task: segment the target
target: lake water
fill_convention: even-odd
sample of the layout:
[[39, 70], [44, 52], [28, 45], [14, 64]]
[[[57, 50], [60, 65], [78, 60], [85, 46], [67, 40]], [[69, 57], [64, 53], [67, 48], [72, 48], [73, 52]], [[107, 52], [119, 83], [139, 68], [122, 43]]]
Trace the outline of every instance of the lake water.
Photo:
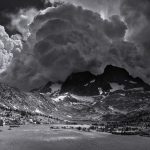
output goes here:
[[24, 127], [17, 128], [11, 129], [13, 130], [9, 130], [6, 128], [1, 128], [3, 132], [0, 132], [0, 150], [150, 150], [150, 138], [137, 136], [121, 136], [104, 133], [79, 132], [74, 130], [50, 130], [48, 126], [22, 126]]

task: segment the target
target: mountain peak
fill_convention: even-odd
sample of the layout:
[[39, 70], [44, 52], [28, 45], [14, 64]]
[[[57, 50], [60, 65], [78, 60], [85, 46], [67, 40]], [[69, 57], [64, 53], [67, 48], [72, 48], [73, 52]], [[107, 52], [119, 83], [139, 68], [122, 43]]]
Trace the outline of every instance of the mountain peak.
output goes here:
[[[143, 80], [139, 78], [135, 78], [131, 76], [128, 72], [128, 71], [123, 68], [118, 67], [110, 65], [109, 65], [104, 69], [104, 73], [101, 74], [96, 76], [87, 71], [86, 72], [72, 73], [66, 80], [63, 84], [62, 86], [61, 93], [70, 92], [78, 95], [91, 96], [95, 95], [99, 95], [99, 91], [100, 89], [106, 92], [113, 91], [115, 90], [113, 89], [117, 89], [120, 87], [122, 90], [137, 89], [139, 88], [145, 90], [150, 90], [150, 86], [143, 81]], [[118, 87], [118, 88], [114, 87], [114, 85]]]
[[94, 76], [91, 72], [88, 71], [83, 72], [73, 73], [67, 78], [66, 82], [67, 81], [71, 81], [73, 78], [75, 80], [76, 78], [79, 82], [80, 79], [80, 82], [84, 82], [84, 83], [95, 78], [95, 74]]
[[141, 79], [137, 77], [137, 78], [132, 77], [128, 72], [128, 71], [123, 68], [118, 67], [110, 65], [108, 65], [104, 70], [104, 71], [102, 74], [98, 75], [93, 75], [91, 72], [87, 71], [83, 72], [73, 73], [67, 78], [65, 82], [59, 85], [55, 83], [49, 82], [43, 87], [40, 90], [40, 92], [46, 93], [48, 92], [53, 93], [51, 92], [56, 91], [52, 89], [57, 89], [56, 87], [61, 85], [61, 87], [59, 91], [60, 94], [65, 93], [70, 93], [83, 96], [91, 96], [98, 95], [103, 92], [110, 92], [118, 90], [128, 90], [137, 89], [150, 90], [150, 86], [147, 84]]
[[112, 65], [107, 65], [105, 69], [104, 70], [104, 75], [111, 74], [112, 75], [116, 74], [114, 75], [125, 76], [123, 77], [127, 76], [125, 77], [129, 76], [129, 75], [128, 71], [123, 68], [114, 66]]
[[88, 84], [89, 83], [95, 80], [96, 76], [89, 72], [90, 71], [84, 71], [86, 72], [73, 73], [68, 77], [62, 86], [61, 93], [65, 93], [69, 91], [69, 92], [80, 95], [84, 95], [86, 92], [86, 95], [88, 95], [92, 92], [94, 94], [98, 93], [97, 92], [97, 89], [94, 87]]

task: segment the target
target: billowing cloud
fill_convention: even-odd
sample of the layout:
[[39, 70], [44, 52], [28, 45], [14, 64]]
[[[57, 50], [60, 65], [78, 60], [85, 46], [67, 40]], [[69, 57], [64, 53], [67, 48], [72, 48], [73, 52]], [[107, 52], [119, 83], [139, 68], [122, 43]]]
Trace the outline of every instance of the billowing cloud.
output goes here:
[[148, 0], [122, 0], [121, 7], [120, 5], [121, 14], [128, 27], [127, 33], [126, 34], [126, 38], [128, 41], [132, 41], [140, 50], [144, 54], [142, 62], [143, 70], [142, 70], [144, 75], [150, 83], [150, 71], [149, 67], [150, 61], [149, 56], [150, 58], [150, 25], [149, 27], [150, 21], [150, 1]]
[[146, 51], [147, 52], [149, 52], [150, 46], [150, 25], [149, 27], [150, 21], [150, 1], [148, 0], [123, 0], [122, 4], [121, 5], [121, 13], [123, 17], [124, 17], [126, 22], [128, 26], [128, 31], [126, 36], [127, 40], [133, 41], [134, 42], [139, 45], [142, 45]]
[[104, 30], [106, 34], [109, 38], [117, 40], [122, 39], [123, 41], [127, 28], [127, 27], [124, 22], [120, 20], [119, 16], [115, 15], [114, 15], [110, 17], [109, 16], [109, 20], [104, 20], [105, 24], [104, 22]]
[[[14, 15], [19, 14], [15, 17], [18, 17], [17, 18], [13, 18], [14, 19], [16, 20], [18, 18], [20, 12], [23, 11], [21, 12], [26, 12], [26, 10], [34, 9], [39, 10], [44, 9], [48, 6], [49, 6], [53, 5], [47, 0], [1, 0], [0, 3], [0, 25], [5, 26], [6, 31], [10, 34], [17, 33], [19, 33], [18, 28], [13, 28], [13, 31], [11, 27], [10, 29], [10, 23], [15, 23], [11, 21], [13, 20], [12, 19], [12, 15]], [[30, 13], [33, 14], [33, 12]], [[29, 14], [28, 15], [29, 17]]]
[[103, 18], [106, 18], [104, 19], [108, 18], [113, 15], [120, 15], [120, 4], [122, 0], [53, 0], [54, 2], [61, 1], [62, 1], [74, 4], [74, 5], [81, 6], [84, 8], [91, 10], [94, 12], [101, 13]]
[[14, 56], [15, 58], [17, 54], [20, 53], [20, 52], [22, 48], [22, 43], [20, 39], [19, 35], [15, 35], [11, 37], [9, 37], [9, 36], [5, 31], [4, 27], [2, 26], [0, 26], [0, 72], [2, 72], [6, 70], [9, 65], [10, 65], [13, 58]]
[[[45, 11], [41, 12], [34, 20], [30, 27], [31, 36], [28, 39], [23, 46], [23, 50], [13, 61], [13, 62], [6, 72], [2, 74], [2, 79], [6, 81], [11, 84], [24, 89], [29, 89], [37, 87], [49, 81], [64, 81], [68, 75], [73, 72], [86, 71], [90, 71], [94, 73], [101, 73], [106, 65], [111, 64], [122, 67], [124, 67], [132, 73], [138, 74], [144, 78], [143, 71], [144, 65], [145, 65], [142, 61], [143, 53], [138, 50], [132, 43], [124, 42], [123, 39], [127, 26], [120, 20], [119, 16], [113, 16], [106, 20], [102, 19], [100, 15], [89, 10], [84, 9], [81, 7], [74, 6], [74, 5], [67, 4], [56, 8], [49, 8]], [[107, 31], [107, 26], [109, 28]]]
[[8, 16], [10, 19], [10, 24], [8, 25], [9, 29], [10, 30], [12, 31], [17, 30], [22, 36], [23, 40], [25, 40], [30, 36], [29, 25], [32, 23], [35, 16], [38, 15], [39, 11], [34, 8], [29, 8], [31, 9], [20, 9], [18, 13], [16, 14], [8, 14]]

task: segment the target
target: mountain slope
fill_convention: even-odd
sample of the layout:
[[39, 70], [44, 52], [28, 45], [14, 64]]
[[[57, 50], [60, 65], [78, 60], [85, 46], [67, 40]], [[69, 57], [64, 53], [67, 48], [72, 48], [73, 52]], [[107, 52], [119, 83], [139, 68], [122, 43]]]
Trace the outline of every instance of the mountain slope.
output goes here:
[[[29, 112], [33, 114], [42, 114], [56, 118], [60, 118], [62, 120], [68, 120], [78, 122], [82, 121], [87, 122], [112, 121], [123, 121], [128, 120], [135, 121], [134, 116], [138, 116], [140, 113], [140, 122], [144, 117], [148, 117], [149, 112], [150, 108], [150, 86], [143, 81], [139, 78], [135, 78], [130, 75], [125, 69], [120, 68], [109, 65], [105, 69], [103, 74], [99, 75], [94, 75], [89, 72], [74, 73], [69, 76], [64, 83], [57, 83], [49, 82], [44, 86], [38, 89], [35, 89], [30, 92], [23, 92], [15, 88], [10, 87], [5, 84], [0, 83], [0, 108], [4, 108], [14, 110]], [[144, 109], [146, 111], [144, 115], [141, 113]]]
[[117, 119], [124, 115], [124, 118], [133, 112], [138, 112], [142, 110], [146, 110], [150, 109], [150, 86], [143, 81], [139, 78], [135, 78], [130, 75], [125, 69], [109, 65], [105, 69], [103, 74], [99, 75], [94, 75], [89, 72], [72, 73], [66, 80], [62, 85], [57, 94], [50, 93], [48, 92], [43, 94], [50, 96], [52, 101], [55, 105], [56, 109], [55, 113], [57, 113], [62, 116], [66, 116], [67, 119], [74, 120], [91, 120], [95, 121]]
[[54, 107], [50, 102], [41, 95], [37, 93], [25, 92], [23, 92], [16, 88], [10, 87], [8, 85], [1, 83], [0, 84], [0, 106], [6, 108], [13, 110], [21, 110], [33, 113], [42, 114], [47, 114], [51, 112], [53, 107]]

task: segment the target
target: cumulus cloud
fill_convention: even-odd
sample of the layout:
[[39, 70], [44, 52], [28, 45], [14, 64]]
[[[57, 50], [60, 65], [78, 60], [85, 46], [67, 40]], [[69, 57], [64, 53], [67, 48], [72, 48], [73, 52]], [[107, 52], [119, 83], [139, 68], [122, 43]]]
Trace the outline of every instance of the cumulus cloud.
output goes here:
[[104, 19], [108, 18], [113, 15], [120, 15], [120, 6], [121, 0], [91, 0], [93, 1], [89, 0], [53, 0], [54, 2], [61, 1], [62, 1], [74, 4], [75, 5], [79, 6], [79, 5], [85, 8], [93, 11], [99, 13], [101, 13], [103, 18], [106, 18]]
[[9, 36], [5, 31], [4, 27], [2, 26], [0, 26], [0, 72], [2, 72], [6, 70], [9, 65], [10, 65], [13, 58], [14, 57], [21, 51], [22, 47], [22, 43], [20, 39], [19, 35], [15, 35], [11, 37], [9, 37]]
[[[15, 23], [13, 22], [12, 22], [12, 18], [10, 16], [14, 15], [14, 20], [15, 18], [15, 22], [17, 18], [18, 18], [20, 13], [22, 12], [20, 11], [25, 12], [26, 12], [26, 10], [34, 9], [39, 10], [44, 9], [49, 6], [53, 5], [52, 4], [46, 0], [1, 0], [0, 3], [0, 25], [5, 26], [6, 31], [10, 34], [12, 35], [12, 34], [20, 32], [19, 30], [18, 32], [18, 28], [13, 28], [13, 31], [11, 27], [10, 29], [10, 23], [13, 23]], [[34, 13], [30, 11], [32, 15]], [[15, 16], [17, 14], [19, 15], [16, 16]], [[30, 18], [29, 14], [28, 15]], [[16, 17], [17, 17], [16, 19], [15, 17]]]
[[[123, 67], [127, 69], [133, 74], [133, 69], [136, 75], [144, 76], [142, 73], [144, 64], [142, 61], [143, 53], [138, 50], [133, 44], [128, 42], [124, 42], [123, 39], [127, 27], [121, 20], [118, 15], [113, 16], [106, 20], [102, 19], [100, 15], [89, 10], [83, 8], [68, 4], [55, 8], [49, 8], [45, 11], [36, 16], [33, 22], [30, 26], [30, 30], [31, 34], [27, 41], [24, 43], [22, 52], [15, 58], [10, 66], [5, 73], [2, 74], [2, 79], [6, 81], [11, 84], [24, 89], [31, 89], [39, 86], [44, 84], [49, 81], [63, 81], [73, 72], [86, 71], [90, 71], [96, 74], [101, 73], [106, 65], [111, 64], [118, 66]], [[107, 27], [109, 28], [107, 31]]]
[[[1, 24], [0, 27], [0, 73], [4, 72], [11, 63], [13, 59], [14, 61], [19, 55], [23, 47], [23, 41], [27, 40], [27, 39], [30, 35], [29, 29], [29, 25], [33, 22], [34, 17], [39, 13], [39, 10], [37, 9], [42, 9], [52, 3], [48, 2], [44, 1], [46, 0], [35, 1], [33, 0], [32, 2], [28, 1], [29, 0], [23, 2], [16, 0], [13, 1], [13, 2], [9, 0], [5, 0], [4, 2], [0, 3], [0, 19], [1, 17], [0, 23], [5, 25], [5, 27], [4, 28]], [[18, 34], [10, 36], [8, 34], [12, 35], [10, 34], [14, 32], [19, 34], [17, 35]], [[7, 7], [10, 6], [12, 7]], [[8, 33], [6, 32], [9, 31]]]
[[127, 27], [123, 21], [121, 21], [119, 16], [115, 15], [114, 15], [110, 17], [109, 16], [109, 20], [104, 20], [105, 24], [104, 22], [104, 30], [107, 36], [112, 39], [118, 40], [122, 39], [123, 41], [127, 28]]
[[34, 8], [29, 8], [31, 9], [20, 9], [18, 13], [14, 14], [8, 14], [8, 16], [10, 19], [10, 24], [8, 26], [10, 31], [17, 30], [22, 36], [23, 40], [27, 40], [27, 39], [30, 35], [29, 26], [33, 21], [34, 17], [40, 12], [38, 10]]

